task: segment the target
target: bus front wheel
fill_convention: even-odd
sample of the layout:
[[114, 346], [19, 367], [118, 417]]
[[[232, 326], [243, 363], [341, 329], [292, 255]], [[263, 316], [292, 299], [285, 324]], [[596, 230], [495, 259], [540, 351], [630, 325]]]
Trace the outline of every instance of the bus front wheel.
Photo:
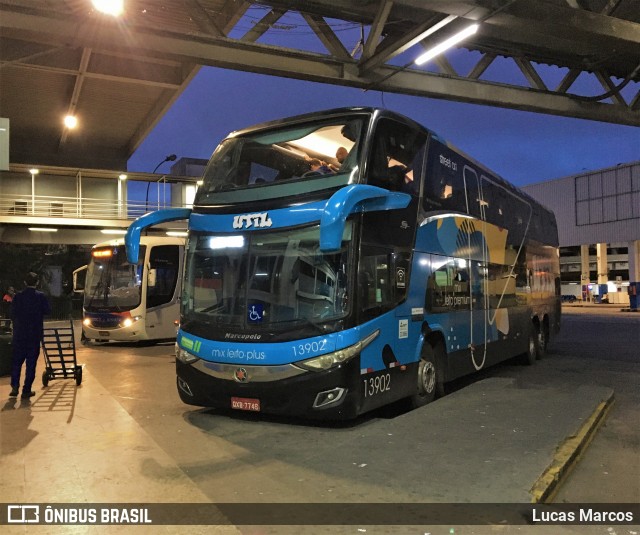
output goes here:
[[523, 364], [528, 365], [532, 365], [536, 363], [538, 353], [537, 348], [537, 340], [538, 336], [537, 331], [535, 325], [532, 325], [529, 332], [527, 344], [527, 348], [525, 352], [522, 356], [522, 360]]
[[541, 359], [547, 356], [547, 349], [548, 339], [547, 334], [546, 327], [544, 323], [539, 325], [537, 335], [536, 345], [537, 359]]
[[442, 393], [443, 389], [443, 385], [439, 380], [439, 374], [437, 369], [438, 363], [435, 350], [429, 343], [425, 343], [421, 358], [418, 366], [417, 377], [417, 390], [415, 394], [410, 397], [412, 407], [417, 408], [425, 405], [433, 401], [438, 393]]

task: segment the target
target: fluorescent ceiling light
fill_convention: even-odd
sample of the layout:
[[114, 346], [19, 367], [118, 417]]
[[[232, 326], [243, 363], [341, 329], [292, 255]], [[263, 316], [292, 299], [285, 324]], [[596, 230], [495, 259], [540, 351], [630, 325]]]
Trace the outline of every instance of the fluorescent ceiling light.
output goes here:
[[418, 57], [415, 61], [415, 64], [421, 65], [459, 43], [466, 38], [476, 33], [479, 27], [479, 24], [473, 24], [436, 46], [428, 50], [423, 54]]
[[119, 177], [119, 179], [125, 181], [123, 180], [127, 180], [128, 177], [127, 174], [120, 174]]
[[126, 234], [127, 230], [115, 229], [102, 229], [101, 232], [102, 234], [113, 235], [122, 235]]
[[167, 231], [166, 234], [167, 236], [174, 237], [186, 237], [188, 236], [188, 232], [184, 231]]
[[39, 174], [39, 169], [35, 168], [33, 168], [29, 170], [29, 172], [31, 175], [35, 175]]
[[56, 228], [47, 228], [33, 227], [29, 227], [28, 229], [29, 231], [42, 232], [56, 232], [59, 230]]

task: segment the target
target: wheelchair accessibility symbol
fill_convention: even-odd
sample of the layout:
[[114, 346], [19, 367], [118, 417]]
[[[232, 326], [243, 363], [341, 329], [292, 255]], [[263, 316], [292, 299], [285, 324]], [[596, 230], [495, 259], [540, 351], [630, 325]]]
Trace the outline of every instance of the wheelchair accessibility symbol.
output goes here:
[[249, 309], [248, 314], [248, 318], [249, 322], [259, 322], [263, 320], [264, 314], [264, 304], [253, 304]]

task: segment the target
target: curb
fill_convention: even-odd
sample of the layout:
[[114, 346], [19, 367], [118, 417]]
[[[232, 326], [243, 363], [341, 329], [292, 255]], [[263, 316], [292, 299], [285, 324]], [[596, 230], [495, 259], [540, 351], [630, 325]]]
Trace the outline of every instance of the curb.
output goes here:
[[595, 435], [600, 426], [604, 421], [615, 401], [613, 391], [609, 397], [597, 405], [594, 411], [581, 427], [576, 434], [568, 438], [557, 447], [553, 460], [534, 484], [530, 491], [532, 498], [530, 503], [551, 503], [561, 484], [571, 471]]

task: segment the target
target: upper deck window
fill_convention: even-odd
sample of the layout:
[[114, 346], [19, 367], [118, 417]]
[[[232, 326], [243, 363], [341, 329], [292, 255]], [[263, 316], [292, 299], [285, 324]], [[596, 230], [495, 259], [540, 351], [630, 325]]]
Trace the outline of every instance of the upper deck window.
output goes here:
[[358, 168], [360, 141], [364, 134], [367, 117], [361, 115], [314, 121], [250, 133], [226, 139], [218, 146], [205, 170], [203, 184], [199, 189], [194, 204], [212, 204], [246, 202], [270, 198], [296, 196], [311, 192], [335, 188], [355, 181], [355, 172]]
[[377, 123], [371, 146], [367, 172], [367, 180], [369, 184], [381, 187], [393, 191], [400, 191], [414, 195], [419, 194], [427, 136], [425, 132], [392, 119], [383, 118]]

